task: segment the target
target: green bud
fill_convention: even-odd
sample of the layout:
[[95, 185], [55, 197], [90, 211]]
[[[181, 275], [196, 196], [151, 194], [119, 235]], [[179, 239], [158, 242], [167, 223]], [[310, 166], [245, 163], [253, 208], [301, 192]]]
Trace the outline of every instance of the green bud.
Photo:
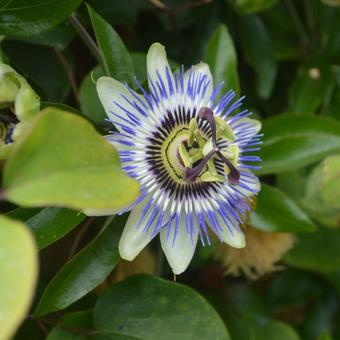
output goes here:
[[13, 106], [14, 108], [14, 112], [17, 117], [19, 121], [26, 120], [32, 120], [35, 115], [39, 112], [40, 104], [39, 98], [24, 78], [8, 65], [4, 64], [0, 64], [0, 107]]

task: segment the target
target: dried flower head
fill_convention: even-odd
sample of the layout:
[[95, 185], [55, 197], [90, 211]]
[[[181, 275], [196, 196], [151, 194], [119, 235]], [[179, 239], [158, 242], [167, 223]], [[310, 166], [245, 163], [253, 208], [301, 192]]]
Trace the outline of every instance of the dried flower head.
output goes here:
[[244, 274], [251, 279], [255, 279], [267, 273], [281, 269], [281, 267], [277, 263], [282, 257], [294, 244], [294, 235], [287, 233], [269, 233], [258, 230], [248, 226], [245, 230], [245, 236], [247, 243], [247, 247], [242, 249], [236, 249], [222, 243], [218, 248], [215, 254], [215, 258], [220, 262], [225, 269], [225, 273], [237, 276]]

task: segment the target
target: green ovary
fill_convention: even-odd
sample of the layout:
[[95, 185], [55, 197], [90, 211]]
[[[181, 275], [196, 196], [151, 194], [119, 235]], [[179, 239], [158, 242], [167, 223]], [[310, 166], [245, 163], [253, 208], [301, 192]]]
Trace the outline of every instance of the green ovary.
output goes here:
[[[183, 174], [185, 168], [193, 168], [195, 164], [204, 158], [213, 148], [212, 140], [203, 134], [199, 129], [195, 118], [193, 118], [188, 125], [177, 126], [168, 136], [164, 142], [161, 149], [163, 162], [169, 174], [175, 182], [185, 184], [187, 182]], [[209, 182], [218, 181], [223, 182], [227, 181], [225, 176], [218, 174], [212, 158], [207, 163], [201, 173], [197, 178], [198, 181], [205, 182]], [[232, 142], [236, 138], [232, 130], [227, 123], [219, 117], [215, 117], [217, 129], [217, 140], [224, 139], [228, 142]], [[239, 147], [236, 145], [231, 145], [220, 150], [227, 159], [236, 167], [239, 159]], [[224, 165], [225, 175], [228, 175], [230, 171], [228, 167]]]

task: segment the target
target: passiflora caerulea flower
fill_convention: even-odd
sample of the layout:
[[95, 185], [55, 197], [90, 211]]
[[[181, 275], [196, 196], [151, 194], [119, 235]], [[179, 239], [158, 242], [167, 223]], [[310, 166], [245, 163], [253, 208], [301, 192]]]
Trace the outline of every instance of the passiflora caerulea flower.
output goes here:
[[148, 243], [154, 237], [159, 234], [162, 247], [174, 274], [180, 274], [186, 269], [193, 256], [199, 238], [203, 244], [210, 243], [210, 236], [213, 232], [221, 241], [239, 249], [245, 246], [244, 236], [239, 227], [243, 216], [251, 209], [248, 203], [249, 197], [257, 194], [260, 188], [258, 178], [249, 170], [256, 167], [253, 162], [259, 162], [259, 157], [244, 154], [257, 150], [260, 143], [259, 122], [248, 118], [251, 114], [246, 110], [239, 111], [243, 98], [235, 99], [235, 93], [231, 90], [217, 100], [222, 84], [214, 88], [212, 76], [207, 64], [199, 63], [185, 72], [183, 68], [178, 72], [172, 73], [169, 66], [164, 47], [157, 42], [150, 47], [147, 56], [147, 65], [149, 93], [136, 81], [140, 93], [135, 92], [130, 88], [114, 79], [106, 77], [99, 78], [96, 90], [110, 120], [119, 132], [113, 132], [108, 138], [118, 149], [123, 169], [140, 183], [142, 190], [141, 196], [133, 206], [120, 240], [119, 249], [122, 259], [132, 260]]

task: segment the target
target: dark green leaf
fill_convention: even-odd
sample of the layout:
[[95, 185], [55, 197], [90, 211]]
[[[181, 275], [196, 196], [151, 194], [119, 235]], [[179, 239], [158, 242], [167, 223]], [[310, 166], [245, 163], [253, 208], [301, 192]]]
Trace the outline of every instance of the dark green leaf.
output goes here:
[[284, 257], [286, 263], [295, 267], [325, 273], [333, 272], [340, 269], [340, 234], [338, 230], [324, 228], [320, 228], [317, 232], [299, 235], [298, 239], [295, 245]]
[[329, 64], [310, 63], [302, 66], [298, 71], [289, 91], [289, 111], [295, 113], [312, 113], [317, 111], [325, 99], [327, 93], [334, 85], [334, 76]]
[[232, 89], [239, 94], [240, 92], [239, 82], [237, 70], [237, 57], [233, 42], [231, 37], [226, 26], [224, 25], [220, 25], [213, 34], [207, 44], [205, 52], [205, 60], [210, 66], [215, 85], [217, 85], [223, 81], [224, 83], [224, 88], [228, 89]]
[[290, 325], [276, 320], [271, 321], [263, 324], [257, 323], [253, 323], [252, 327], [254, 334], [254, 340], [270, 339], [273, 340], [298, 340], [300, 339], [297, 333]]
[[100, 101], [96, 89], [95, 80], [104, 75], [101, 67], [97, 66], [88, 74], [86, 76], [83, 80], [80, 87], [79, 94], [80, 105], [82, 113], [94, 122], [98, 124], [104, 123], [106, 116], [106, 114]]
[[137, 18], [138, 11], [151, 8], [153, 6], [149, 0], [140, 0], [118, 1], [96, 0], [89, 0], [88, 2], [93, 9], [99, 14], [105, 18], [111, 25], [128, 24], [134, 24]]
[[93, 330], [92, 321], [92, 310], [83, 311], [75, 312], [64, 315], [60, 323], [55, 327], [51, 331], [47, 336], [47, 340], [86, 340], [89, 336]]
[[13, 67], [26, 78], [37, 91], [39, 95], [43, 100], [56, 101], [61, 101], [65, 99], [71, 88], [69, 79], [62, 63], [57, 53], [61, 53], [47, 47], [30, 44], [25, 42], [13, 41], [4, 40], [3, 47], [6, 54], [10, 60]]
[[76, 211], [62, 208], [52, 208], [36, 209], [29, 209], [19, 208], [7, 214], [7, 216], [21, 220], [31, 229], [36, 239], [38, 249], [42, 249], [61, 238], [82, 222], [85, 217], [85, 215]]
[[264, 134], [263, 143], [259, 156], [263, 159], [262, 168], [258, 173], [263, 174], [278, 173], [292, 170], [300, 168], [318, 161], [326, 156], [340, 151], [340, 123], [331, 118], [318, 116], [304, 115], [297, 115], [284, 114], [263, 121], [262, 133]]
[[116, 79], [123, 82], [131, 82], [134, 75], [133, 64], [131, 57], [121, 39], [114, 29], [100, 16], [89, 6], [87, 6], [88, 10], [96, 37], [99, 46], [102, 54], [103, 70], [104, 68], [106, 74], [111, 76]]
[[249, 15], [240, 17], [240, 37], [246, 61], [248, 63], [256, 70], [256, 88], [259, 95], [264, 98], [268, 98], [272, 91], [274, 84], [277, 71], [277, 63], [274, 58], [271, 46], [270, 36], [265, 26], [260, 18], [255, 15]]
[[30, 0], [28, 3], [27, 0], [12, 0], [10, 1], [4, 1], [0, 2], [0, 35], [17, 36], [27, 36], [37, 34], [48, 30], [62, 22], [68, 16], [81, 4], [82, 0]]
[[255, 228], [269, 232], [290, 232], [294, 233], [314, 231], [316, 227], [313, 223], [294, 201], [281, 191], [275, 188], [265, 184], [263, 184], [257, 201], [256, 210], [250, 215], [250, 224]]
[[70, 261], [65, 264], [48, 285], [41, 298], [34, 314], [38, 317], [67, 307], [84, 296], [98, 286], [111, 272], [116, 265], [119, 259], [118, 248], [118, 243], [121, 230], [117, 226], [114, 220], [112, 223], [89, 244], [73, 257]]
[[278, 0], [229, 0], [229, 1], [238, 12], [244, 14], [253, 13], [257, 12], [262, 11], [274, 5]]
[[56, 48], [61, 50], [65, 50], [75, 35], [75, 33], [68, 23], [64, 22], [64, 23], [52, 29], [45, 32], [27, 37], [16, 37], [17, 40], [24, 41], [32, 44], [41, 45], [49, 47]]
[[230, 338], [224, 325], [217, 313], [200, 295], [188, 287], [154, 277], [143, 275], [132, 277], [112, 287], [101, 296], [95, 306], [94, 313], [94, 326], [97, 331], [123, 335], [149, 340], [156, 339], [176, 339], [181, 340], [188, 339], [220, 339], [226, 340]]

